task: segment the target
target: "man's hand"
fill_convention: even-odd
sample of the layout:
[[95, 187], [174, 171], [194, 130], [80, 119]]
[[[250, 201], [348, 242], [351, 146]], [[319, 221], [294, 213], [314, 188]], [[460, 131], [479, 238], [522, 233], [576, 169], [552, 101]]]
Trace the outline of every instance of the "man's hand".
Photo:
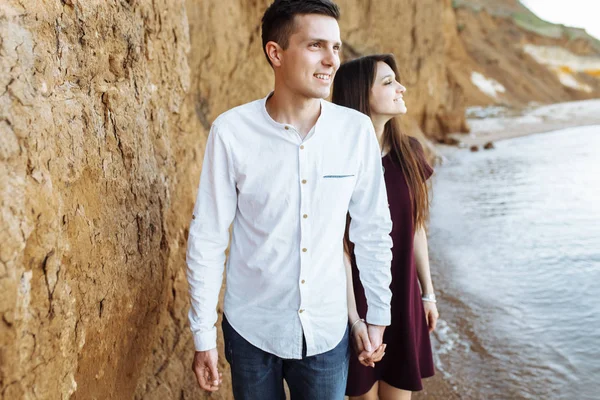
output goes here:
[[385, 350], [387, 345], [382, 343], [383, 338], [383, 334], [385, 330], [385, 326], [379, 326], [375, 325], [367, 324], [367, 332], [369, 341], [371, 346], [372, 351], [367, 351], [366, 349], [359, 354], [359, 360], [363, 365], [368, 366], [374, 367], [375, 363], [381, 360], [385, 354]]
[[370, 342], [374, 349], [378, 348], [382, 345], [384, 332], [386, 327], [377, 325], [368, 324], [368, 331]]
[[206, 391], [213, 392], [218, 390], [222, 381], [222, 374], [218, 372], [217, 364], [218, 358], [218, 352], [216, 348], [205, 351], [199, 351], [195, 352], [192, 368], [196, 376], [199, 386]]

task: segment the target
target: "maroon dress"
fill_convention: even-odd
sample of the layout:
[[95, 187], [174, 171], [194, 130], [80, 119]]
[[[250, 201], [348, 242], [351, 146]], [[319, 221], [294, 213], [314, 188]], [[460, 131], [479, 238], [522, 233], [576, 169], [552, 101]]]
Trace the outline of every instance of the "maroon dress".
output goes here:
[[[423, 307], [413, 251], [414, 231], [412, 214], [413, 210], [409, 195], [408, 187], [399, 164], [392, 159], [395, 155], [388, 153], [382, 160], [392, 222], [393, 258], [391, 266], [392, 280], [391, 325], [385, 329], [383, 342], [387, 344], [386, 353], [382, 360], [375, 364], [375, 368], [362, 366], [353, 350], [351, 355], [346, 395], [357, 396], [367, 393], [376, 381], [381, 380], [396, 388], [411, 391], [419, 391], [423, 389], [421, 379], [435, 375], [428, 328]], [[361, 318], [366, 317], [367, 305], [363, 287], [358, 276], [354, 255], [352, 255], [352, 266], [354, 290], [358, 312]], [[411, 146], [419, 160], [426, 179], [434, 172], [425, 159], [422, 147], [416, 139], [410, 138]]]

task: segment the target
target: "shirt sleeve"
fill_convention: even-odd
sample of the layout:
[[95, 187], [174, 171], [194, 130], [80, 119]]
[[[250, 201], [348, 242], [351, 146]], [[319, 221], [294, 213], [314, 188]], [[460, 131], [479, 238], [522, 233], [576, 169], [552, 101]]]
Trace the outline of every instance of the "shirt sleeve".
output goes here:
[[390, 289], [391, 279], [392, 242], [390, 232], [392, 227], [384, 178], [382, 169], [381, 152], [372, 124], [369, 120], [365, 125], [362, 146], [362, 162], [358, 175], [355, 187], [349, 206], [349, 211], [351, 218], [349, 230], [349, 238], [354, 244], [354, 252], [361, 282], [364, 288], [367, 302], [367, 320], [370, 324], [386, 326], [391, 323], [391, 312], [390, 305], [392, 294]]
[[224, 264], [226, 259], [225, 252], [229, 242], [229, 228], [234, 218], [237, 205], [237, 195], [231, 154], [217, 127], [214, 123], [208, 137], [197, 196], [189, 232], [186, 257], [191, 308], [188, 314], [196, 351], [205, 351], [216, 347], [216, 329], [218, 296], [222, 285]]

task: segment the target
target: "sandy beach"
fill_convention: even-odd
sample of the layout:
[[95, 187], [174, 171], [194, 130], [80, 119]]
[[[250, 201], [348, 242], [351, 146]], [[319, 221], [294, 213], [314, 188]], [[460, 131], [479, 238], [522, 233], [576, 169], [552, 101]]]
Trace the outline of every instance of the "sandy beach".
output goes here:
[[594, 125], [600, 124], [600, 99], [593, 99], [583, 101], [569, 102], [538, 106], [531, 106], [521, 110], [504, 107], [473, 107], [467, 110], [467, 120], [472, 132], [467, 134], [457, 133], [448, 135], [453, 139], [457, 140], [465, 147], [482, 146], [486, 143], [538, 133], [548, 132], [571, 127]]
[[423, 391], [414, 393], [412, 397], [413, 400], [437, 399], [450, 400], [460, 399], [461, 397], [454, 389], [448, 381], [444, 380], [442, 373], [436, 370], [436, 375], [430, 378], [424, 380], [424, 387]]

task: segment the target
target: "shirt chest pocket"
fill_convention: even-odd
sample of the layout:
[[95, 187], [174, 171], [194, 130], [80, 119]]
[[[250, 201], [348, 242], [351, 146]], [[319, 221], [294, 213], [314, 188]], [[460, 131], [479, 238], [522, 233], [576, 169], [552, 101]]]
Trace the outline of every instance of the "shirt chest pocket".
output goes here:
[[348, 204], [356, 183], [356, 176], [353, 172], [335, 171], [329, 172], [325, 171], [320, 178], [320, 189], [322, 197], [326, 202], [338, 205], [347, 205]]

